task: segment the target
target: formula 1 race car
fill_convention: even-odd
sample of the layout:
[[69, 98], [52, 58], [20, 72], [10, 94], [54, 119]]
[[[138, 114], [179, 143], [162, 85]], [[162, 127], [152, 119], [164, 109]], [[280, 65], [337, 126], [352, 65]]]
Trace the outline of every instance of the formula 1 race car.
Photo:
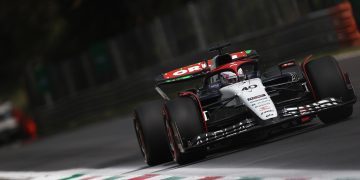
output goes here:
[[0, 101], [0, 145], [5, 144], [12, 141], [22, 139], [22, 140], [31, 141], [36, 139], [37, 137], [37, 127], [35, 122], [31, 117], [27, 115], [18, 108], [17, 108], [9, 101]]
[[[235, 139], [234, 137], [244, 136], [254, 131], [268, 132], [277, 127], [287, 127], [299, 125], [317, 117], [325, 124], [337, 122], [351, 116], [356, 99], [348, 74], [342, 71], [335, 58], [328, 56], [311, 60], [311, 56], [305, 58], [300, 66], [293, 60], [283, 62], [260, 73], [258, 65], [259, 61], [259, 56], [255, 50], [247, 50], [228, 54], [223, 52], [223, 48], [230, 44], [226, 44], [210, 49], [219, 53], [212, 60], [207, 60], [162, 74], [156, 78], [156, 90], [163, 99], [144, 103], [134, 110], [134, 126], [141, 151], [147, 164], [154, 165], [172, 160], [181, 164], [205, 158], [207, 149], [213, 145], [228, 139]], [[192, 80], [200, 78], [202, 86], [179, 92], [175, 98], [171, 98], [160, 88], [166, 85]]]

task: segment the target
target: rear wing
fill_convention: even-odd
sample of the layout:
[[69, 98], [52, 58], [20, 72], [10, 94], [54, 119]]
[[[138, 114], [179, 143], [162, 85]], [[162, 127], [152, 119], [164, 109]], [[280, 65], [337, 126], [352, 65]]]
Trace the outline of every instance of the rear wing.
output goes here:
[[156, 84], [159, 85], [173, 83], [181, 81], [187, 80], [198, 77], [202, 77], [210, 71], [213, 64], [211, 60], [206, 60], [208, 61], [204, 61], [187, 66], [173, 70], [169, 72], [159, 75], [155, 80]]
[[[163, 74], [159, 75], [155, 80], [156, 86], [155, 84], [155, 89], [160, 95], [163, 99], [168, 100], [169, 100], [169, 98], [165, 92], [164, 93], [160, 87], [159, 88], [160, 85], [169, 84], [175, 83], [192, 79], [196, 78], [200, 78], [211, 72], [211, 70], [216, 68], [214, 60], [207, 60], [187, 66], [173, 70]], [[239, 61], [244, 59], [245, 58], [251, 58], [249, 59], [257, 58], [259, 57], [256, 51], [254, 50], [246, 50], [244, 51], [236, 52], [230, 54], [233, 61]]]
[[[195, 78], [204, 76], [205, 75], [213, 69], [216, 68], [213, 60], [207, 60], [187, 66], [170, 71], [166, 73], [160, 75], [155, 79], [156, 85], [169, 84], [178, 82]], [[243, 51], [236, 52], [230, 54], [233, 60], [234, 61], [241, 60], [245, 58], [257, 58], [258, 56], [257, 52], [254, 50], [245, 50]]]

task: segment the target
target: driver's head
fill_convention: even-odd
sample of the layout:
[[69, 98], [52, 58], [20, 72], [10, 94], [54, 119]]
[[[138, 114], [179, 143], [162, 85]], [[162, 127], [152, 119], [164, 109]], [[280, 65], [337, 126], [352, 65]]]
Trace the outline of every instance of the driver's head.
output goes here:
[[225, 84], [232, 84], [238, 82], [238, 78], [236, 74], [230, 71], [228, 71], [220, 73], [220, 81]]

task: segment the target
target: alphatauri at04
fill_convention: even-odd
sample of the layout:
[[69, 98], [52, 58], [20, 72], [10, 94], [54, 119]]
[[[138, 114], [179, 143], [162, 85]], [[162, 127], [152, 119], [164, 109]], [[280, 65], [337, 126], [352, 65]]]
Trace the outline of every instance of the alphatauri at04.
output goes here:
[[[162, 74], [156, 78], [155, 89], [161, 95], [162, 99], [141, 104], [134, 112], [134, 125], [141, 151], [147, 164], [154, 165], [173, 160], [180, 164], [204, 158], [206, 154], [206, 150], [214, 144], [236, 136], [244, 136], [250, 132], [258, 130], [266, 132], [276, 127], [286, 127], [301, 124], [311, 120], [317, 116], [324, 123], [332, 123], [340, 121], [350, 116], [353, 111], [353, 105], [356, 99], [348, 74], [342, 71], [334, 57], [328, 56], [317, 59], [305, 58], [302, 63], [298, 64], [294, 61], [287, 61], [270, 68], [262, 73], [258, 71], [259, 55], [253, 50], [248, 50], [231, 53], [223, 53], [223, 48], [228, 45], [224, 45], [211, 49], [219, 52], [212, 60], [206, 60]], [[175, 86], [179, 82], [188, 81], [194, 79], [200, 79], [203, 86], [178, 92], [176, 97], [171, 99], [160, 87], [171, 84]]]

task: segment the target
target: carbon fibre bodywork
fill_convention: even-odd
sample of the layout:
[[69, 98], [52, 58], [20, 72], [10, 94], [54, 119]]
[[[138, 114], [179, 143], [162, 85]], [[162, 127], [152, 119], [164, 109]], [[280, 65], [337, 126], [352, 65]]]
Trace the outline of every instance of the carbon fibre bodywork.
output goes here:
[[[183, 153], [199, 147], [207, 146], [220, 141], [266, 128], [268, 129], [284, 125], [298, 125], [304, 122], [303, 119], [311, 119], [319, 113], [328, 111], [332, 109], [347, 106], [356, 102], [356, 98], [350, 81], [345, 81], [349, 98], [345, 99], [332, 97], [327, 97], [319, 100], [315, 95], [304, 68], [310, 57], [306, 58], [302, 65], [298, 65], [294, 60], [287, 61], [279, 64], [262, 73], [259, 72], [258, 67], [259, 57], [255, 51], [242, 51], [235, 53], [216, 56], [213, 60], [209, 60], [171, 71], [160, 76], [156, 80], [156, 88], [160, 95], [166, 100], [171, 100], [158, 86], [165, 84], [170, 84], [196, 78], [201, 78], [203, 82], [203, 86], [199, 88], [179, 93], [180, 96], [186, 96], [190, 97], [198, 104], [200, 113], [202, 117], [205, 132], [194, 137], [185, 139], [185, 138], [180, 139], [182, 143], [178, 144]], [[219, 80], [223, 72], [230, 72], [237, 75], [235, 82], [224, 82]], [[221, 63], [217, 63], [219, 56], [221, 57]]]

